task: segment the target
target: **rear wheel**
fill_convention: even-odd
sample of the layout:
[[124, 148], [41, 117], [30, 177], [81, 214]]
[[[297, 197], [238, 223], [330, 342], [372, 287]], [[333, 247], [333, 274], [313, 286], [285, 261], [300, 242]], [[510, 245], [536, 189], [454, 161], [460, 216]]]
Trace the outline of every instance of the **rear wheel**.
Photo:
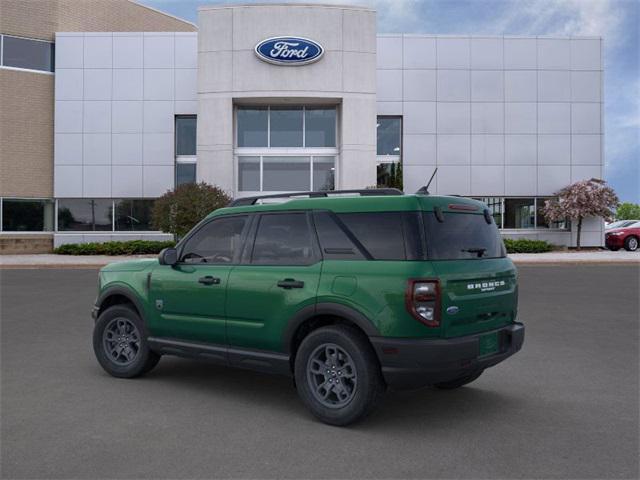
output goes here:
[[639, 241], [637, 237], [633, 236], [630, 236], [625, 239], [624, 244], [624, 248], [628, 251], [635, 251], [637, 250], [639, 245]]
[[438, 383], [434, 385], [436, 388], [448, 390], [449, 389], [455, 389], [461, 387], [474, 381], [481, 376], [484, 370], [479, 370], [481, 371], [466, 375], [458, 378], [448, 382], [444, 382]]
[[309, 334], [302, 342], [295, 358], [295, 379], [300, 398], [317, 418], [328, 424], [342, 426], [353, 423], [363, 418], [375, 408], [385, 390], [385, 386], [375, 354], [364, 336], [359, 332], [347, 326], [337, 325], [318, 329]]
[[99, 363], [110, 375], [121, 378], [133, 378], [144, 374], [151, 370], [158, 363], [160, 356], [149, 349], [143, 321], [133, 309], [124, 305], [114, 305], [101, 313], [94, 327], [93, 340], [94, 352]]

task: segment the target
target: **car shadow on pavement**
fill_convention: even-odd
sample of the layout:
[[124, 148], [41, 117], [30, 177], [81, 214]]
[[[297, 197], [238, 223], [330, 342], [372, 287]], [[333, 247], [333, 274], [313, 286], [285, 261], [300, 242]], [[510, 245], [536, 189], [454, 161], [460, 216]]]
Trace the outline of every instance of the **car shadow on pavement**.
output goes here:
[[[420, 428], [427, 425], [431, 428], [451, 428], [452, 423], [463, 424], [467, 421], [474, 422], [481, 418], [483, 422], [490, 422], [492, 418], [504, 417], [505, 412], [513, 408], [518, 409], [529, 403], [526, 399], [504, 391], [495, 391], [484, 386], [482, 377], [473, 384], [454, 390], [440, 390], [433, 388], [426, 388], [410, 391], [388, 391], [380, 404], [369, 418], [351, 427], [365, 431], [383, 429], [387, 431]], [[242, 403], [257, 412], [268, 410], [278, 410], [289, 416], [294, 415], [304, 422], [312, 418], [299, 399], [291, 378], [283, 376], [266, 374], [199, 361], [170, 357], [163, 358], [159, 365], [145, 378], [149, 381], [171, 384], [171, 389], [180, 388], [184, 395], [196, 392], [202, 394], [204, 390], [212, 396], [212, 402], [223, 400]], [[319, 426], [328, 427], [317, 421]]]

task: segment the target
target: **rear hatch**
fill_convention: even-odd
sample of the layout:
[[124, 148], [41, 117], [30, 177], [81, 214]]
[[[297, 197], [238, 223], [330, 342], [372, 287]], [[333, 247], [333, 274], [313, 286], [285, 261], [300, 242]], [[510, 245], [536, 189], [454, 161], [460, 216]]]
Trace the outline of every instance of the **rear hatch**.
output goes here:
[[424, 212], [424, 220], [428, 257], [440, 282], [441, 302], [441, 322], [443, 337], [454, 337], [488, 331], [507, 325], [515, 320], [517, 313], [517, 272], [511, 260], [507, 257], [501, 237], [493, 219], [480, 211], [444, 212]]

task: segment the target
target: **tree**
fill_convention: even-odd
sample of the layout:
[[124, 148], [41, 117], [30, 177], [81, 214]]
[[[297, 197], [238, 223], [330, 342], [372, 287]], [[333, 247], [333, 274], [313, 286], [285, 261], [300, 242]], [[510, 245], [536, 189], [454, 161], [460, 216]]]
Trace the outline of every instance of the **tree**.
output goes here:
[[629, 202], [622, 202], [616, 210], [616, 214], [615, 216], [616, 220], [640, 220], [640, 205]]
[[581, 237], [582, 222], [585, 217], [599, 217], [608, 221], [614, 217], [613, 209], [620, 203], [613, 189], [606, 185], [605, 181], [593, 178], [588, 180], [579, 181], [562, 189], [556, 193], [557, 199], [547, 200], [542, 213], [548, 221], [561, 221], [567, 218], [577, 222], [577, 249], [580, 250], [581, 245], [580, 241]]
[[187, 233], [201, 220], [212, 211], [225, 206], [232, 200], [224, 191], [217, 187], [202, 182], [179, 185], [175, 190], [167, 192], [155, 201], [152, 216], [152, 226], [156, 229], [182, 237]]

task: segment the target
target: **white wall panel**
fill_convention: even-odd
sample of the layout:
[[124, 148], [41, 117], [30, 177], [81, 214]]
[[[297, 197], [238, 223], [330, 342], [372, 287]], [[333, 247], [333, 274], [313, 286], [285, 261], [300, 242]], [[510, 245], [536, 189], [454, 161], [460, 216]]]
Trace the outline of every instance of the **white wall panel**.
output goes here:
[[571, 162], [574, 165], [602, 165], [601, 150], [601, 135], [572, 135]]
[[401, 36], [379, 36], [377, 39], [377, 50], [376, 54], [377, 66], [378, 69], [401, 69], [403, 66], [403, 40]]
[[512, 165], [537, 165], [537, 135], [505, 135], [505, 163]]
[[504, 104], [495, 102], [490, 103], [480, 102], [471, 103], [471, 119], [472, 133], [499, 134], [504, 133]]
[[403, 95], [405, 101], [436, 101], [436, 74], [435, 70], [403, 70]]
[[110, 133], [85, 133], [83, 137], [83, 165], [111, 165], [111, 137]]
[[537, 169], [535, 165], [528, 165], [524, 166], [518, 165], [507, 165], [505, 168], [505, 195], [524, 196], [535, 196], [537, 192]]
[[536, 103], [505, 103], [505, 133], [522, 134], [533, 134], [537, 133], [537, 107]]
[[470, 101], [470, 71], [466, 70], [437, 70], [437, 101]]
[[574, 70], [599, 70], [602, 68], [601, 55], [601, 39], [571, 39], [571, 68]]
[[571, 163], [571, 135], [564, 135], [554, 134], [552, 135], [538, 135], [538, 165], [567, 165]]
[[502, 69], [504, 64], [503, 59], [504, 54], [503, 49], [503, 40], [500, 36], [493, 38], [471, 38], [471, 69]]
[[569, 103], [564, 103], [555, 102], [551, 103], [538, 103], [538, 134], [563, 134], [570, 133], [571, 129], [571, 107]]
[[111, 167], [103, 165], [86, 165], [83, 169], [83, 191], [82, 193], [85, 198], [111, 198]]
[[83, 107], [83, 101], [55, 101], [54, 130], [57, 133], [81, 133], [82, 129], [83, 115], [82, 117]]
[[439, 166], [436, 176], [437, 192], [438, 195], [462, 195], [467, 196], [471, 194], [470, 179], [471, 172], [470, 174], [471, 167], [467, 165], [468, 166]]
[[502, 165], [505, 163], [504, 152], [504, 135], [471, 135], [471, 163], [475, 165]]
[[537, 69], [537, 46], [536, 39], [532, 38], [504, 38], [504, 46], [505, 68], [508, 69]]
[[82, 165], [82, 149], [83, 137], [81, 133], [65, 133], [63, 134], [55, 133], [54, 150], [55, 165]]
[[144, 79], [143, 90], [143, 96], [144, 100], [172, 100], [174, 97], [174, 69], [154, 69], [146, 68], [143, 75]]
[[111, 101], [83, 101], [83, 133], [110, 133], [111, 129]]
[[406, 134], [428, 133], [436, 133], [436, 102], [406, 102], [403, 106], [404, 118], [403, 129]]
[[540, 38], [537, 43], [538, 49], [538, 69], [544, 69], [555, 70], [555, 69], [570, 70], [571, 66], [570, 43], [564, 39], [546, 39]]
[[567, 165], [554, 165], [552, 166], [544, 165], [539, 166], [537, 171], [538, 177], [538, 195], [552, 195], [569, 184], [571, 180], [571, 167]]
[[601, 72], [593, 72], [573, 71], [571, 74], [571, 100], [575, 102], [601, 102]]
[[56, 36], [55, 51], [55, 65], [56, 69], [69, 68], [83, 68], [84, 64], [84, 36], [75, 33], [71, 34], [59, 33]]
[[470, 38], [455, 38], [437, 37], [436, 46], [437, 44], [437, 68], [442, 69], [468, 69], [470, 66]]
[[402, 70], [377, 70], [377, 78], [376, 82], [377, 88], [377, 101], [402, 101], [403, 97], [403, 74]]
[[112, 133], [112, 165], [141, 165], [143, 162], [143, 137], [141, 133]]
[[174, 68], [174, 35], [153, 36], [145, 34], [143, 38], [143, 62], [144, 68]]
[[143, 193], [142, 182], [142, 166], [114, 165], [112, 168], [112, 196], [115, 198], [121, 197], [125, 198], [130, 197], [142, 197]]
[[428, 134], [405, 134], [403, 137], [403, 165], [436, 165], [436, 136]]
[[601, 133], [601, 103], [573, 103], [571, 106], [571, 129], [572, 133], [581, 134], [597, 134]]
[[570, 71], [538, 71], [538, 100], [543, 102], [562, 101], [570, 101]]
[[143, 69], [113, 69], [113, 92], [112, 96], [113, 100], [143, 100]]
[[84, 68], [104, 68], [108, 69], [112, 68], [112, 37], [110, 33], [108, 36], [91, 36], [85, 35], [84, 42]]
[[504, 195], [504, 184], [505, 166], [490, 166], [484, 165], [482, 166], [471, 166], [471, 195], [486, 196], [499, 196]]
[[447, 134], [462, 133], [470, 133], [471, 129], [470, 104], [465, 102], [439, 102], [437, 105], [437, 133]]
[[143, 36], [141, 33], [134, 36], [123, 36], [113, 35], [113, 68], [143, 68]]
[[471, 97], [472, 101], [504, 101], [504, 76], [503, 71], [490, 71], [480, 70], [480, 71], [471, 71]]
[[143, 131], [146, 133], [170, 133], [174, 131], [174, 119], [173, 112], [174, 106], [173, 102], [167, 101], [144, 101], [144, 124]]
[[114, 101], [112, 104], [112, 133], [138, 133], [143, 131], [143, 101]]
[[436, 69], [436, 37], [414, 37], [408, 35], [404, 36], [403, 49], [403, 67], [406, 69]]
[[[110, 74], [110, 70], [100, 69], [85, 69], [84, 72], [84, 82], [83, 80], [84, 91], [80, 90], [81, 98], [83, 93], [84, 100], [111, 100], [112, 92], [112, 75]], [[56, 72], [56, 77], [58, 76], [59, 72]]]
[[173, 165], [175, 161], [174, 136], [174, 133], [145, 133], [143, 136], [143, 163], [146, 165]]
[[438, 165], [470, 164], [470, 135], [457, 135], [439, 134], [437, 137], [437, 157]]
[[180, 69], [184, 68], [193, 69], [197, 68], [197, 43], [198, 41], [196, 33], [176, 33], [175, 38], [175, 68]]
[[54, 169], [54, 195], [59, 198], [71, 198], [82, 197], [83, 183], [83, 167], [80, 165], [56, 165]]
[[174, 184], [174, 172], [175, 170], [173, 165], [166, 166], [145, 166], [143, 169], [143, 193], [144, 197], [158, 197], [162, 195], [173, 188]]
[[57, 69], [55, 76], [55, 82], [56, 100], [83, 100], [83, 69]]
[[537, 101], [537, 72], [532, 70], [509, 70], [505, 72], [505, 100], [508, 102], [532, 102]]

